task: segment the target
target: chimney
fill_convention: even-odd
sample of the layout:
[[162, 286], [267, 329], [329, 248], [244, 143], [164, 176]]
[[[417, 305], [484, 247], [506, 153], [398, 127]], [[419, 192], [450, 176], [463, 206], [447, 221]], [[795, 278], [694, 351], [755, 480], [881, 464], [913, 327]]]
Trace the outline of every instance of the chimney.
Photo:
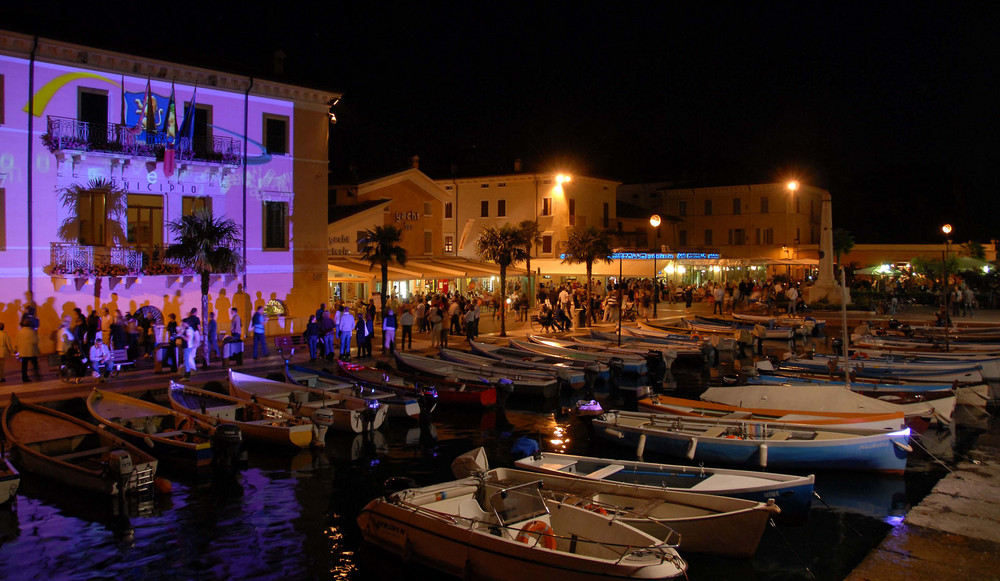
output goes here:
[[413, 155], [411, 158], [411, 167], [414, 169], [419, 169], [419, 159], [420, 159], [418, 155]]
[[519, 173], [522, 172], [522, 162], [521, 158], [517, 158], [514, 162], [514, 169], [515, 173]]

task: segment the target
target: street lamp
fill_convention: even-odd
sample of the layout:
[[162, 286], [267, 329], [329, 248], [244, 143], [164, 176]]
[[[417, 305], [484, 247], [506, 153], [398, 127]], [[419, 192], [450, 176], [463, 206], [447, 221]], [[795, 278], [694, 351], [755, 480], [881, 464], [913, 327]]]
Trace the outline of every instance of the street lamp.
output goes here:
[[657, 256], [655, 246], [657, 230], [661, 223], [661, 218], [658, 214], [654, 214], [649, 219], [650, 224], [654, 229], [654, 247], [653, 258], [654, 272], [653, 281], [654, 291], [653, 304], [654, 310], [653, 314], [655, 319], [657, 316], [657, 307], [659, 300], [659, 290], [656, 264]]
[[622, 283], [623, 269], [622, 265], [623, 255], [622, 249], [618, 248], [613, 251], [619, 255], [619, 268], [618, 289], [617, 293], [618, 303], [617, 308], [619, 309], [618, 318], [618, 326], [617, 330], [618, 336], [618, 347], [621, 348], [622, 316], [622, 302], [623, 298], [622, 291]]
[[[792, 199], [795, 193], [799, 188], [799, 182], [795, 180], [787, 182], [786, 187], [790, 193], [786, 203], [785, 238], [785, 247], [789, 247], [789, 212]], [[790, 279], [790, 264], [787, 265], [789, 277]], [[787, 256], [787, 249], [786, 251], [786, 258]]]
[[950, 234], [952, 231], [952, 225], [946, 224], [940, 228], [945, 235], [946, 246], [942, 264], [943, 276], [942, 284], [943, 302], [945, 309], [945, 317], [944, 317], [946, 332], [945, 330], [946, 347], [947, 349], [947, 332], [949, 317], [949, 304], [950, 294], [948, 290], [947, 260], [950, 252]]

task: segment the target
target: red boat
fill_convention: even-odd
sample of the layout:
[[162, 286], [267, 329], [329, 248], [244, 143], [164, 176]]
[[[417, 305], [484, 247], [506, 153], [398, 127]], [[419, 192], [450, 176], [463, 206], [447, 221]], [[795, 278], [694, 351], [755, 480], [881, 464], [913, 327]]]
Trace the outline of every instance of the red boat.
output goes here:
[[395, 370], [385, 370], [368, 367], [360, 364], [342, 361], [337, 361], [339, 374], [366, 385], [382, 389], [388, 389], [401, 393], [405, 393], [415, 396], [421, 391], [417, 384], [424, 387], [433, 387], [438, 392], [438, 405], [490, 407], [497, 403], [497, 392], [494, 386], [480, 385], [419, 376]]

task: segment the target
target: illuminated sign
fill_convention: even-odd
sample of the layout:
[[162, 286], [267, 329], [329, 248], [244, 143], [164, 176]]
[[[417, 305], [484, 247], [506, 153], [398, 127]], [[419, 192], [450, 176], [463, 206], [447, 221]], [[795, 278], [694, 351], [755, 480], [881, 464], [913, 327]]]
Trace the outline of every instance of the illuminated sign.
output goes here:
[[[720, 253], [661, 253], [623, 252], [618, 253], [613, 253], [610, 258], [614, 260], [672, 260], [676, 259], [681, 260], [695, 260], [699, 259], [708, 260], [721, 259]], [[559, 255], [561, 259], [565, 260], [568, 255], [565, 252]]]

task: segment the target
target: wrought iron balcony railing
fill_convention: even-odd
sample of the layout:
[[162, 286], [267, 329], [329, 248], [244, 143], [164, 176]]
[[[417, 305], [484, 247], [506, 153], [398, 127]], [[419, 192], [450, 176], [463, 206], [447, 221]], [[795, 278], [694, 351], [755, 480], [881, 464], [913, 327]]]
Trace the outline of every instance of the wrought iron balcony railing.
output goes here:
[[[161, 132], [142, 132], [135, 134], [121, 124], [87, 122], [72, 118], [48, 116], [47, 121], [47, 132], [41, 137], [47, 148], [53, 152], [65, 150], [122, 153], [130, 156], [162, 158], [166, 147], [166, 135]], [[239, 140], [227, 137], [196, 137], [192, 139], [179, 138], [174, 157], [179, 161], [201, 161], [218, 163], [226, 165], [240, 165], [242, 161], [242, 146]]]
[[49, 272], [53, 275], [69, 277], [84, 277], [158, 275], [170, 275], [193, 274], [191, 270], [186, 268], [176, 261], [165, 257], [167, 246], [139, 247], [115, 245], [111, 246], [90, 246], [71, 243], [52, 243], [50, 249], [50, 259]]

